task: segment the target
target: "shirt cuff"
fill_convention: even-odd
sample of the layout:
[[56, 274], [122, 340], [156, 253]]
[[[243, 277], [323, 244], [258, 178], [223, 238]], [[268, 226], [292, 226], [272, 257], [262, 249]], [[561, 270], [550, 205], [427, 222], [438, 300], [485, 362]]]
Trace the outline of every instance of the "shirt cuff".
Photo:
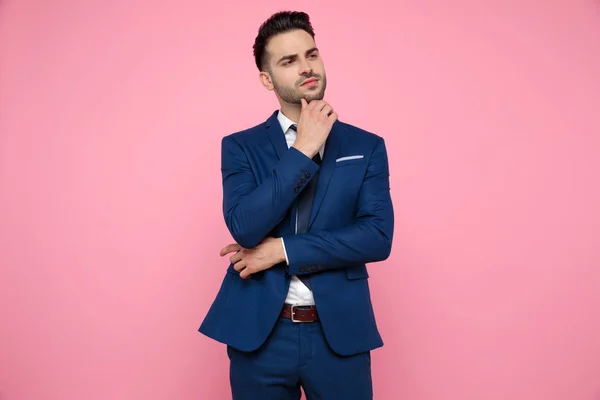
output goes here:
[[284, 254], [286, 259], [286, 263], [289, 267], [289, 261], [288, 256], [286, 250], [285, 243], [283, 238], [282, 236], [281, 240], [284, 252]]

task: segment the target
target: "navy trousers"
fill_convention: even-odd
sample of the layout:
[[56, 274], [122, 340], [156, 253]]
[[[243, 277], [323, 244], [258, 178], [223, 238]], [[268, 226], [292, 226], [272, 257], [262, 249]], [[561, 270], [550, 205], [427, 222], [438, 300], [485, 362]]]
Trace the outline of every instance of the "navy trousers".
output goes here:
[[298, 400], [301, 396], [300, 387], [305, 391], [306, 400], [371, 400], [373, 396], [371, 369], [371, 353], [367, 352], [352, 356], [340, 356], [334, 353], [327, 344], [319, 322], [295, 323], [285, 318], [280, 318], [270, 336], [262, 347], [252, 352], [242, 352], [228, 346], [227, 351], [230, 361], [230, 381], [233, 400]]

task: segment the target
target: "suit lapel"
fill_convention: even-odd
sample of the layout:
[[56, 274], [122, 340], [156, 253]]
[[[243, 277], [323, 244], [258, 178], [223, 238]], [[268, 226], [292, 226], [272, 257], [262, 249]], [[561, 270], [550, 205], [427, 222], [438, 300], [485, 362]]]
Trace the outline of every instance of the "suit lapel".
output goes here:
[[[289, 151], [285, 135], [277, 117], [279, 110], [277, 110], [265, 121], [264, 125], [267, 135], [276, 153], [277, 159], [281, 160], [288, 151]], [[295, 220], [294, 216], [295, 216], [297, 205], [297, 198], [292, 204], [290, 209], [284, 219], [287, 221], [282, 228], [281, 233], [294, 234]], [[267, 145], [266, 140], [264, 145]]]
[[341, 135], [343, 127], [336, 121], [334, 124], [326, 142], [324, 152], [322, 164], [319, 171], [318, 180], [315, 196], [311, 212], [311, 216], [309, 222], [309, 229], [316, 218], [328, 188], [335, 166], [335, 162], [341, 142], [342, 135]]
[[265, 123], [266, 130], [269, 137], [276, 151], [278, 158], [281, 159], [288, 150], [287, 141], [286, 143], [285, 135], [277, 118], [278, 110], [269, 117]]

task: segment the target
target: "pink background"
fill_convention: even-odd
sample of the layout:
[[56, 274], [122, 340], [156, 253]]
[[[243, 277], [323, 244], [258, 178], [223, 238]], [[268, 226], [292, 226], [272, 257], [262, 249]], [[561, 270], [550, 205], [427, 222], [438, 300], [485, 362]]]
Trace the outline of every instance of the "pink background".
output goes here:
[[263, 121], [277, 106], [274, 96], [260, 86], [251, 48], [258, 25], [275, 10], [301, 7], [311, 14], [329, 77], [328, 98], [344, 120], [384, 136], [391, 156], [391, 183], [397, 218], [394, 248], [388, 261], [370, 266], [373, 300], [386, 346], [373, 354], [375, 400], [600, 400], [600, 191], [598, 187], [600, 132], [600, 2], [556, 0], [388, 2], [261, 1], [259, 6], [246, 3], [186, 1], [3, 1], [0, 13], [0, 400], [181, 400], [230, 398], [225, 348], [196, 332], [228, 265], [217, 253], [230, 239], [221, 215], [220, 140], [224, 135]]

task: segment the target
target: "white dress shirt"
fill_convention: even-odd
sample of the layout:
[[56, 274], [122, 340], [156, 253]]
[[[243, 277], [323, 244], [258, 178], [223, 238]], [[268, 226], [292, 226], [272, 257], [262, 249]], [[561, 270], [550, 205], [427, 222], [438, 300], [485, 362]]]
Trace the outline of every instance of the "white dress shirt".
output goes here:
[[[286, 304], [297, 305], [314, 305], [314, 298], [311, 290], [299, 279], [296, 276], [292, 276], [288, 293], [285, 302]], [[287, 144], [289, 149], [294, 144], [296, 137], [296, 131], [289, 128], [296, 123], [285, 116], [280, 110], [277, 117], [284, 133]], [[287, 253], [285, 249], [285, 244], [282, 237], [282, 242], [287, 263], [289, 266], [289, 260], [287, 257]], [[324, 146], [320, 150], [321, 159], [323, 158]]]

